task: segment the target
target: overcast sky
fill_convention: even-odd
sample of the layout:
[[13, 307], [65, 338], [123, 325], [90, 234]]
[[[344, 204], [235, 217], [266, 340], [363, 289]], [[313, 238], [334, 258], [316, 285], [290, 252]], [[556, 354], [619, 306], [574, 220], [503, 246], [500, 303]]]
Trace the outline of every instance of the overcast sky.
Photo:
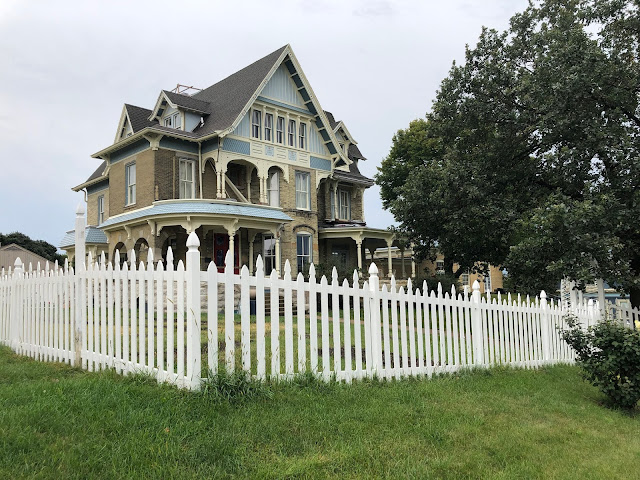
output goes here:
[[[73, 228], [75, 208], [84, 196], [69, 189], [85, 180], [100, 163], [89, 156], [112, 143], [124, 102], [152, 109], [161, 89], [172, 89], [178, 83], [205, 88], [289, 42], [323, 108], [333, 112], [337, 120], [343, 120], [368, 160], [361, 163], [361, 171], [371, 178], [389, 150], [393, 134], [428, 111], [440, 83], [455, 60], [463, 61], [465, 44], [475, 44], [483, 26], [504, 30], [511, 15], [526, 8], [527, 0], [440, 1], [320, 0], [279, 2], [251, 0], [229, 1], [34, 1], [0, 0], [0, 233], [16, 231], [58, 245], [65, 231]], [[366, 221], [370, 227], [385, 228], [393, 222], [392, 216], [382, 209], [378, 187], [369, 188], [365, 196]]]

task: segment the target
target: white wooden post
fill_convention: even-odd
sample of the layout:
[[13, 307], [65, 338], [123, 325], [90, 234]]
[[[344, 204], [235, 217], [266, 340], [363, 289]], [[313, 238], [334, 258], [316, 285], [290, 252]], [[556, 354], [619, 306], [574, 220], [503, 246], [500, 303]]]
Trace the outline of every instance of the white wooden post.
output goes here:
[[546, 293], [543, 289], [540, 294], [540, 299], [541, 313], [540, 317], [541, 323], [542, 345], [543, 364], [549, 364], [551, 359], [550, 356], [550, 330], [549, 325], [550, 321], [547, 310], [548, 307], [547, 302], [547, 297]]
[[380, 299], [379, 284], [378, 269], [375, 263], [371, 263], [369, 270], [370, 307], [370, 328], [371, 336], [372, 364], [373, 370], [371, 375], [379, 375], [382, 371], [381, 333], [380, 312]]
[[474, 365], [484, 365], [483, 336], [481, 304], [480, 286], [477, 280], [475, 280], [472, 286], [473, 293], [472, 294], [472, 340], [474, 352]]
[[193, 390], [199, 390], [201, 377], [201, 320], [200, 285], [200, 253], [198, 248], [200, 244], [197, 234], [195, 232], [191, 232], [187, 240], [187, 269], [186, 276], [187, 298], [187, 369], [188, 387]]
[[11, 294], [11, 302], [12, 308], [10, 326], [10, 336], [11, 348], [16, 352], [21, 342], [20, 333], [22, 325], [23, 311], [21, 285], [20, 281], [23, 275], [23, 265], [21, 260], [18, 256], [15, 261], [14, 266]]
[[83, 304], [82, 300], [85, 296], [85, 290], [84, 275], [86, 270], [85, 263], [85, 254], [86, 250], [85, 243], [85, 229], [86, 223], [84, 206], [81, 202], [76, 209], [75, 231], [75, 313], [73, 335], [73, 349], [74, 353], [71, 364], [78, 367], [82, 366], [82, 334], [86, 312], [83, 308]]

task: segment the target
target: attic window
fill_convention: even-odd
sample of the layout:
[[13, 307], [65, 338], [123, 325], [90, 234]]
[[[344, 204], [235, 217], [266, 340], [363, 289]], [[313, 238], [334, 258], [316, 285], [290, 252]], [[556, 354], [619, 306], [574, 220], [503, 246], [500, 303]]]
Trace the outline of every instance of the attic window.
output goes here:
[[181, 129], [182, 125], [180, 113], [174, 113], [164, 118], [164, 126], [167, 127], [177, 129]]

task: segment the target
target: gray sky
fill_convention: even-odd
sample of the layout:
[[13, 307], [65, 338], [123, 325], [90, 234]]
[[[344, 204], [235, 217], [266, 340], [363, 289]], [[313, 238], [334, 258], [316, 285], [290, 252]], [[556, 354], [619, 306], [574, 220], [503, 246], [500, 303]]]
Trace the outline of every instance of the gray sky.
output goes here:
[[[112, 143], [124, 102], [152, 109], [161, 89], [170, 89], [179, 83], [205, 88], [289, 42], [322, 106], [346, 124], [367, 160], [361, 163], [361, 171], [371, 178], [390, 148], [392, 135], [415, 118], [424, 117], [453, 60], [462, 61], [466, 43], [474, 46], [483, 26], [505, 30], [511, 15], [526, 8], [527, 0], [442, 1], [326, 0], [272, 2], [253, 0], [227, 1], [38, 1], [0, 0], [0, 233], [20, 231], [36, 239], [43, 239], [57, 246], [65, 231], [73, 228], [75, 208], [84, 196], [69, 189], [85, 180], [100, 163], [89, 156]], [[364, 196], [367, 225], [385, 229], [394, 219], [381, 206], [378, 187], [371, 187]]]

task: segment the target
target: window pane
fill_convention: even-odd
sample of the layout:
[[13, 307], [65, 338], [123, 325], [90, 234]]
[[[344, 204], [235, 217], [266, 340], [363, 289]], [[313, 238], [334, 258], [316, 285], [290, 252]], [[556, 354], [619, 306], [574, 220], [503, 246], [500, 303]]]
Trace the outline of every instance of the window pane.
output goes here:
[[288, 142], [289, 146], [291, 146], [295, 147], [296, 124], [295, 120], [290, 120], [289, 122], [288, 137]]

